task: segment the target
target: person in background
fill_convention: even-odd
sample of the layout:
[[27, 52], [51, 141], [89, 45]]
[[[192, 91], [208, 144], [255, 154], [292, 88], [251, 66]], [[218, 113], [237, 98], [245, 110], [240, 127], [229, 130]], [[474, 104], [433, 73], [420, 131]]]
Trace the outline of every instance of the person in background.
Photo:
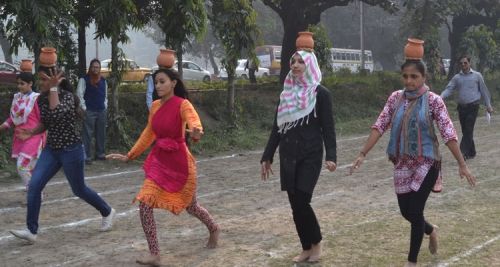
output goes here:
[[473, 134], [480, 103], [484, 104], [488, 113], [492, 113], [493, 109], [491, 105], [491, 99], [489, 91], [484, 81], [483, 77], [480, 72], [474, 71], [471, 67], [471, 60], [469, 56], [463, 56], [458, 60], [462, 70], [451, 79], [441, 95], [442, 99], [447, 99], [449, 97], [456, 91], [458, 92], [457, 107], [462, 133], [462, 138], [460, 142], [460, 150], [465, 160], [472, 159], [476, 156], [475, 144], [473, 138]]
[[81, 107], [85, 113], [85, 117], [83, 127], [83, 142], [85, 150], [85, 161], [88, 165], [92, 163], [92, 139], [95, 138], [95, 160], [105, 160], [106, 127], [107, 121], [107, 83], [104, 77], [100, 76], [101, 64], [97, 58], [90, 61], [88, 73], [79, 80], [77, 88], [77, 94], [80, 100]]
[[17, 85], [19, 92], [14, 94], [9, 117], [4, 123], [0, 125], [0, 133], [6, 130], [14, 127], [14, 133], [12, 145], [12, 158], [17, 159], [17, 171], [23, 182], [26, 193], [28, 190], [28, 186], [31, 179], [32, 173], [42, 149], [45, 141], [45, 132], [34, 135], [24, 141], [15, 134], [22, 129], [30, 129], [35, 127], [41, 122], [40, 112], [37, 101], [40, 94], [33, 92], [34, 75], [30, 72], [21, 72], [17, 77]]

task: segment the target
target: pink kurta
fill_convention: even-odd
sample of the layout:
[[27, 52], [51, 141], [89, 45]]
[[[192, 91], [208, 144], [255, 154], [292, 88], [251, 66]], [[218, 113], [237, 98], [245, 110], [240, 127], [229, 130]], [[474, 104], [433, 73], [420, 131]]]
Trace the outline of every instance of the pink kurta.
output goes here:
[[[12, 148], [12, 157], [16, 158], [21, 155], [22, 157], [30, 159], [37, 158], [45, 141], [45, 133], [35, 135], [23, 141], [16, 136], [17, 131], [21, 129], [31, 129], [36, 127], [40, 122], [40, 112], [36, 101], [37, 97], [21, 97], [20, 92], [15, 95], [11, 110], [11, 116], [3, 123], [8, 125], [10, 128], [15, 127]], [[25, 122], [16, 125], [12, 117], [18, 114], [24, 114], [25, 108], [29, 113]], [[27, 109], [18, 104], [21, 101], [29, 101], [34, 101], [30, 106], [29, 102], [27, 106], [32, 107]]]
[[[400, 194], [407, 193], [413, 191], [418, 191], [423, 181], [429, 170], [435, 162], [433, 159], [425, 158], [421, 160], [409, 157], [405, 157], [396, 159], [394, 171], [394, 177], [395, 193]], [[451, 140], [458, 140], [457, 135], [452, 122], [449, 116], [444, 102], [440, 96], [432, 92], [429, 92], [429, 110], [431, 118], [435, 121], [439, 130], [441, 136], [445, 143]], [[381, 135], [391, 126], [391, 122], [396, 106], [398, 100], [403, 91], [399, 90], [392, 93], [388, 99], [384, 108], [380, 114], [376, 122], [372, 125], [372, 129], [377, 129]], [[441, 182], [441, 171], [437, 183], [438, 186]], [[406, 109], [409, 101], [407, 99], [404, 104]], [[435, 187], [434, 191], [440, 191], [440, 188]]]

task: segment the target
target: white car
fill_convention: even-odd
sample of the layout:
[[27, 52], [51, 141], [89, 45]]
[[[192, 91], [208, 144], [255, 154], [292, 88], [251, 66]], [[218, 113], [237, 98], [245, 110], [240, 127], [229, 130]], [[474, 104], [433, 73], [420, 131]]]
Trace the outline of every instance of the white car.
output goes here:
[[[207, 82], [210, 82], [211, 78], [211, 76], [210, 72], [206, 70], [201, 68], [200, 66], [195, 63], [191, 61], [182, 61], [183, 69], [183, 79], [186, 80], [195, 80]], [[173, 67], [173, 69], [178, 70], [178, 66], [177, 68], [178, 63], [176, 60]], [[152, 66], [152, 73], [154, 73], [157, 69], [158, 71], [158, 66], [154, 66], [153, 68]]]
[[[245, 65], [247, 61], [247, 59], [240, 59], [239, 61], [238, 59], [238, 64], [235, 71], [236, 78], [239, 78], [248, 79], [248, 69], [245, 69]], [[269, 75], [269, 69], [267, 68], [262, 67], [258, 67], [258, 71], [255, 72], [255, 74], [256, 78], [263, 77], [265, 77]], [[223, 67], [220, 71], [219, 77], [222, 79], [227, 79], [228, 77], [226, 70]]]

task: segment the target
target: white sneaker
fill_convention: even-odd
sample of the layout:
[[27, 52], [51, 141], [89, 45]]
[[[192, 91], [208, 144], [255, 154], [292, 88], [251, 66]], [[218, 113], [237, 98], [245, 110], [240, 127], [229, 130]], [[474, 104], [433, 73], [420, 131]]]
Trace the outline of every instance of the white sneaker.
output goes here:
[[13, 235], [18, 238], [23, 239], [27, 241], [31, 244], [34, 244], [36, 240], [37, 236], [36, 234], [32, 234], [28, 229], [23, 229], [25, 230], [10, 230], [9, 232]]
[[101, 229], [99, 230], [103, 232], [105, 231], [109, 231], [112, 229], [113, 223], [114, 218], [116, 214], [116, 210], [112, 208], [110, 214], [107, 216], [102, 218]]

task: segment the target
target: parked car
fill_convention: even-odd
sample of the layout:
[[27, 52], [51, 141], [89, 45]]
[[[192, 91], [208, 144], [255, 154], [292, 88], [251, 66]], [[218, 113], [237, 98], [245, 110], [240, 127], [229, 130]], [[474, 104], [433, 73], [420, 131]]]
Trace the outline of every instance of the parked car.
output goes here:
[[0, 84], [5, 84], [14, 85], [18, 82], [16, 82], [16, 78], [19, 72], [20, 72], [18, 68], [8, 62], [0, 61]]
[[[240, 59], [239, 61], [238, 59], [238, 64], [235, 71], [236, 78], [248, 79], [248, 69], [245, 69], [245, 65], [247, 61], [247, 59]], [[258, 67], [258, 71], [255, 72], [256, 78], [263, 77], [265, 77], [269, 75], [269, 69], [267, 68], [262, 67]], [[226, 71], [223, 67], [220, 71], [219, 78], [223, 79], [227, 79], [228, 76]]]
[[[130, 59], [126, 59], [122, 79], [123, 82], [137, 82], [146, 81], [151, 74], [151, 69], [147, 68], [139, 67], [135, 61]], [[108, 59], [101, 61], [101, 75], [106, 78], [110, 76], [111, 71], [110, 64], [112, 59]]]
[[[211, 80], [211, 76], [210, 72], [202, 68], [198, 65], [195, 63], [191, 61], [182, 61], [183, 69], [183, 79], [186, 80], [195, 80], [199, 81], [210, 82]], [[179, 62], [175, 61], [173, 68], [173, 69], [178, 70], [177, 63]], [[153, 68], [152, 66], [152, 72], [155, 72], [158, 68], [158, 66], [154, 66]]]

